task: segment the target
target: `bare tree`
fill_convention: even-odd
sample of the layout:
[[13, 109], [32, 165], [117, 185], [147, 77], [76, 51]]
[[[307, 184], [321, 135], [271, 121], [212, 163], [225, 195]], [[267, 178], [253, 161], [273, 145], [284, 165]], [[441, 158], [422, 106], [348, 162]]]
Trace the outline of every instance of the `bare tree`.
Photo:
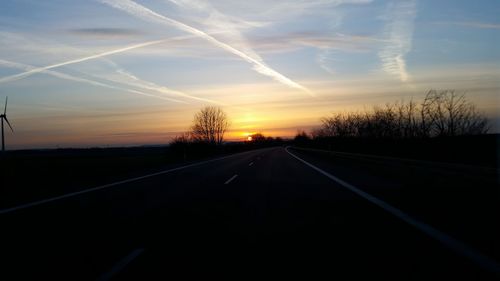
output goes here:
[[323, 127], [316, 129], [313, 135], [316, 135], [326, 137], [353, 137], [358, 136], [359, 123], [360, 123], [362, 118], [356, 113], [338, 113], [328, 117], [321, 118], [322, 126]]
[[422, 118], [428, 123], [426, 124], [429, 135], [444, 136], [469, 135], [474, 134], [483, 134], [488, 132], [488, 121], [482, 114], [478, 113], [474, 105], [466, 100], [465, 94], [459, 94], [452, 90], [436, 91], [431, 89], [427, 94], [422, 105]]
[[223, 141], [224, 135], [229, 126], [229, 122], [226, 114], [223, 110], [218, 107], [211, 106], [207, 106], [199, 111], [195, 116], [194, 119], [191, 133], [192, 137], [195, 141], [204, 142], [215, 145], [220, 145]]
[[404, 138], [414, 138], [444, 136], [471, 135], [484, 134], [488, 132], [489, 127], [487, 118], [479, 112], [473, 104], [466, 100], [465, 94], [458, 94], [452, 90], [446, 90], [440, 91], [430, 90], [420, 104], [413, 101], [405, 102], [388, 103], [385, 107], [374, 107], [372, 111], [367, 111], [363, 113], [338, 113], [321, 119], [322, 125], [313, 131], [312, 135], [314, 138], [335, 137], [345, 138], [350, 137], [391, 138], [397, 139]]

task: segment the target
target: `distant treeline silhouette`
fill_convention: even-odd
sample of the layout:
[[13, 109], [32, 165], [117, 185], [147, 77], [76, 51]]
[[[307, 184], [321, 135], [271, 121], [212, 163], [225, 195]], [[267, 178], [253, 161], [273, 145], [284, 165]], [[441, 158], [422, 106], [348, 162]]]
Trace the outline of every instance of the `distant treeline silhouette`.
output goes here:
[[187, 160], [227, 153], [232, 153], [266, 146], [281, 145], [284, 141], [280, 138], [267, 137], [260, 133], [250, 135], [252, 141], [224, 143], [224, 136], [229, 127], [230, 122], [226, 114], [220, 107], [208, 106], [203, 108], [195, 114], [192, 125], [189, 131], [176, 136], [169, 144], [169, 152], [171, 156]]
[[321, 125], [310, 132], [301, 131], [296, 134], [293, 142], [297, 146], [332, 151], [339, 151], [400, 157], [404, 157], [451, 162], [457, 162], [486, 165], [493, 165], [497, 162], [495, 150], [499, 135], [488, 135], [489, 121], [482, 113], [477, 110], [474, 104], [467, 100], [465, 94], [460, 94], [452, 90], [446, 90], [440, 91], [430, 90], [420, 103], [412, 100], [406, 102], [402, 101], [387, 104], [383, 107], [374, 107], [371, 111], [357, 112], [337, 113], [321, 119]]
[[[467, 100], [465, 94], [460, 94], [451, 89], [442, 91], [430, 90], [426, 95], [422, 102], [418, 103], [414, 101], [389, 103], [382, 107], [374, 107], [372, 111], [364, 112], [337, 113], [321, 119], [322, 125], [311, 132], [312, 138], [336, 137], [343, 138], [390, 138], [394, 139], [417, 138], [425, 138], [439, 136], [477, 135], [487, 133], [489, 128], [487, 118], [476, 109], [475, 105]], [[302, 138], [306, 137], [302, 131], [297, 137]]]

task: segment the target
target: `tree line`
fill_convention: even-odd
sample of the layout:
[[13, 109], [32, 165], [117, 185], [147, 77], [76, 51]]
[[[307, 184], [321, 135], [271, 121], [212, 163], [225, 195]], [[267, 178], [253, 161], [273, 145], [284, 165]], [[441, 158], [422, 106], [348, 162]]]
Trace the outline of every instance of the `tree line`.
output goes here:
[[[448, 137], [468, 135], [479, 135], [486, 134], [489, 129], [489, 122], [485, 115], [477, 110], [475, 105], [468, 101], [464, 93], [458, 93], [453, 90], [430, 90], [420, 102], [413, 100], [388, 103], [384, 106], [376, 106], [371, 110], [363, 112], [354, 112], [336, 113], [321, 119], [321, 125], [310, 133], [300, 132], [295, 136], [295, 143], [300, 145], [313, 140], [319, 144], [335, 140], [338, 146], [340, 140], [349, 140], [353, 147], [352, 140], [372, 140], [369, 144], [374, 144], [373, 140], [415, 140], [430, 139], [436, 137]], [[177, 136], [171, 141], [169, 146], [171, 152], [186, 159], [192, 157], [189, 155], [200, 156], [210, 155], [216, 153], [243, 150], [251, 148], [275, 145], [281, 145], [285, 142], [280, 138], [267, 137], [259, 133], [250, 136], [252, 141], [233, 143], [224, 143], [224, 137], [230, 125], [229, 117], [221, 108], [214, 106], [206, 106], [195, 114], [192, 125], [188, 131]]]
[[[385, 138], [398, 139], [421, 138], [448, 136], [473, 135], [486, 134], [489, 129], [488, 119], [476, 109], [475, 105], [467, 100], [464, 93], [458, 93], [453, 90], [445, 90], [441, 91], [429, 90], [421, 103], [411, 100], [406, 102], [402, 101], [387, 104], [383, 107], [376, 106], [371, 111], [363, 112], [356, 112], [338, 113], [322, 118], [320, 127], [311, 132], [312, 138]], [[295, 137], [300, 139], [308, 136], [305, 132], [301, 132]]]

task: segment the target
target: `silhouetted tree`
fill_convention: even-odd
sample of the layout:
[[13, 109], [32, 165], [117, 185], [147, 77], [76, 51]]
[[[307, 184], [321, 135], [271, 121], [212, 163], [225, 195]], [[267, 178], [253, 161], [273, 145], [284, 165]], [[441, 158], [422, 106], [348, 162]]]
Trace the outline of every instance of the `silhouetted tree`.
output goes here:
[[251, 135], [252, 141], [256, 143], [262, 143], [266, 141], [266, 137], [261, 133], [256, 133]]
[[187, 153], [191, 145], [191, 137], [189, 133], [182, 133], [182, 134], [175, 137], [171, 140], [169, 144], [170, 150], [176, 157], [182, 157], [182, 159], [186, 160], [187, 158]]
[[432, 90], [428, 92], [422, 105], [422, 118], [425, 122], [426, 133], [431, 135], [442, 136], [470, 135], [487, 133], [488, 129], [488, 120], [476, 110], [475, 105], [467, 101], [464, 94], [458, 94], [453, 90], [438, 91]]
[[311, 139], [309, 135], [304, 131], [299, 131], [294, 138], [294, 142], [299, 145], [304, 145], [310, 142]]
[[276, 137], [274, 140], [277, 145], [282, 145], [284, 142], [284, 140], [280, 137]]
[[315, 139], [333, 137], [341, 138], [354, 137], [385, 138], [397, 139], [423, 137], [469, 135], [484, 134], [488, 132], [488, 121], [482, 114], [478, 112], [473, 104], [467, 101], [464, 94], [458, 94], [452, 90], [437, 91], [430, 90], [420, 105], [411, 100], [405, 103], [404, 101], [388, 104], [384, 107], [374, 107], [372, 112], [358, 113], [339, 113], [321, 119], [321, 126], [312, 131], [312, 135]]
[[195, 141], [199, 142], [203, 142], [214, 145], [220, 145], [223, 141], [225, 133], [229, 126], [229, 122], [226, 114], [223, 110], [218, 107], [208, 106], [200, 110], [196, 115], [195, 115], [191, 132], [191, 136]]

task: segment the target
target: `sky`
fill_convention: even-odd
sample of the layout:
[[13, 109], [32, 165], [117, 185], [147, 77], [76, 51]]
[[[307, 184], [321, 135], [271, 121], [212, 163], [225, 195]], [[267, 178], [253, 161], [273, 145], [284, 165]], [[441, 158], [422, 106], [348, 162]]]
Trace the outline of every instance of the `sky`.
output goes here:
[[188, 130], [197, 111], [208, 105], [220, 106], [229, 116], [231, 126], [226, 138], [230, 140], [244, 139], [248, 133], [260, 132], [269, 136], [291, 137], [299, 130], [309, 130], [319, 125], [321, 117], [337, 112], [357, 111], [400, 100], [421, 99], [429, 89], [452, 89], [461, 92], [492, 120], [492, 132], [500, 132], [500, 0], [466, 0], [285, 0], [281, 1], [191, 0], [91, 0], [81, 1], [59, 0], [1, 0], [0, 5], [0, 105], [8, 98], [7, 116], [15, 131], [6, 131], [6, 142], [9, 149], [146, 145], [167, 143], [172, 137]]

